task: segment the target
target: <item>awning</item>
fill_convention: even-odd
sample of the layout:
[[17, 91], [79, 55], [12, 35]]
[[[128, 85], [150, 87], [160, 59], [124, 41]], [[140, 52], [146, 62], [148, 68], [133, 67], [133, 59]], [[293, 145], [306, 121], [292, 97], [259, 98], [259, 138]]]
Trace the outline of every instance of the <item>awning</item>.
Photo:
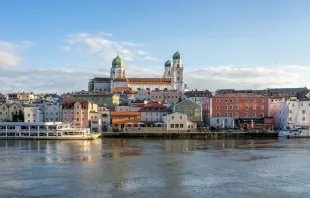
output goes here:
[[165, 124], [161, 122], [158, 122], [154, 124], [160, 125], [164, 125]]
[[135, 123], [129, 122], [126, 124], [133, 124]]
[[136, 123], [139, 124], [145, 124], [142, 122], [138, 122], [140, 123]]

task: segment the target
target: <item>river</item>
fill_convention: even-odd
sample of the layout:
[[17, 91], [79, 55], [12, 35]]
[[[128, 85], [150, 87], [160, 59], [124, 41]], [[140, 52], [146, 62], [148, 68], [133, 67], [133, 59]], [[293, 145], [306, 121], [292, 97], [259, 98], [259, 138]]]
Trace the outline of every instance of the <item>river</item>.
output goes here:
[[175, 140], [143, 139], [99, 139], [91, 141], [52, 141], [0, 140], [0, 197], [85, 197], [89, 198], [96, 197], [221, 197], [273, 197], [310, 197], [310, 140], [291, 139], [257, 140], [191, 140], [187, 139]]

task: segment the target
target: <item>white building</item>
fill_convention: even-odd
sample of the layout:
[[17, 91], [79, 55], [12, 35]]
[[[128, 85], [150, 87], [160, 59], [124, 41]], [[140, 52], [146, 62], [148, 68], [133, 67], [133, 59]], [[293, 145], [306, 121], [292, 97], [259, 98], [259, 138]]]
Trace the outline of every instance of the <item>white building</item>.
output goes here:
[[234, 121], [234, 117], [211, 117], [210, 120], [210, 126], [216, 128], [235, 128]]
[[139, 111], [141, 114], [141, 121], [145, 123], [152, 123], [154, 124], [160, 122], [164, 123], [164, 116], [168, 115], [169, 109], [161, 103], [153, 102], [151, 102], [147, 104]]
[[41, 110], [37, 107], [24, 107], [24, 122], [43, 122], [43, 114]]
[[310, 125], [310, 101], [282, 101], [278, 102], [274, 102], [270, 103], [270, 109], [271, 115], [274, 119], [274, 123], [275, 127], [279, 129], [283, 129], [289, 126], [290, 127], [297, 124], [301, 124]]
[[196, 129], [197, 127], [196, 123], [192, 122], [187, 119], [187, 115], [185, 114], [183, 114], [176, 112], [175, 113], [169, 114], [166, 116], [165, 117], [164, 123], [166, 124], [167, 128], [167, 130], [178, 130], [182, 131], [183, 130], [187, 130]]
[[98, 112], [101, 116], [101, 121], [104, 126], [107, 127], [110, 125], [111, 121], [111, 111], [104, 105], [98, 105]]
[[115, 106], [115, 111], [119, 111], [130, 112], [138, 112], [143, 106], [143, 105], [141, 106]]
[[46, 122], [50, 121], [48, 122], [55, 122], [62, 121], [62, 106], [57, 104], [53, 104], [55, 105], [45, 105], [43, 113], [44, 113], [44, 121]]
[[137, 93], [136, 94], [134, 97], [135, 100], [145, 101], [149, 101], [150, 99], [150, 94], [144, 90], [143, 89], [141, 90]]

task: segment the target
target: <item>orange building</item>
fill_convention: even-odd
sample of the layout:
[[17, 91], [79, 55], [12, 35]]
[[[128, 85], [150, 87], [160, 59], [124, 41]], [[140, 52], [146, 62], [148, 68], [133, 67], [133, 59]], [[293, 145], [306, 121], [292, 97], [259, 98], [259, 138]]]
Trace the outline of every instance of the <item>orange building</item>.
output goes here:
[[128, 126], [129, 127], [137, 127], [139, 122], [140, 122], [140, 112], [136, 112], [120, 111], [113, 111], [112, 113], [111, 111], [112, 122], [112, 126], [114, 127], [118, 127], [123, 128]]
[[268, 117], [270, 113], [269, 110], [269, 100], [268, 96], [261, 95], [249, 93], [231, 93], [227, 94], [218, 94], [212, 97], [212, 114], [211, 112], [212, 117], [224, 117], [245, 118], [251, 118]]

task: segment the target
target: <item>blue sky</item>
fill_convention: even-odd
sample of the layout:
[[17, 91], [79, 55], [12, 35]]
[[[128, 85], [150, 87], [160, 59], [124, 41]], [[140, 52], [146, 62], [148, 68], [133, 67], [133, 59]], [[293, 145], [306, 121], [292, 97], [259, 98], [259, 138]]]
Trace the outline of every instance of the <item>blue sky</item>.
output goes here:
[[[182, 54], [188, 83], [193, 88], [214, 90], [218, 88], [257, 88], [310, 85], [308, 80], [301, 81], [302, 75], [309, 72], [310, 58], [309, 38], [310, 32], [310, 1], [306, 0], [215, 0], [167, 1], [161, 0], [153, 1], [137, 0], [127, 1], [123, 0], [115, 1], [89, 0], [47, 0], [43, 1], [31, 0], [24, 1], [12, 0], [2, 0], [0, 10], [0, 21], [1, 25], [0, 38], [1, 43], [0, 48], [0, 68], [3, 76], [6, 72], [12, 75], [19, 69], [24, 71], [22, 79], [17, 78], [14, 86], [9, 85], [5, 82], [0, 82], [4, 88], [0, 92], [37, 89], [39, 84], [45, 84], [41, 79], [33, 80], [33, 73], [37, 69], [41, 76], [51, 71], [69, 73], [68, 79], [65, 83], [70, 85], [62, 86], [56, 76], [50, 80], [49, 86], [42, 86], [38, 91], [46, 89], [53, 91], [72, 91], [71, 89], [87, 88], [87, 78], [100, 75], [107, 75], [112, 58], [117, 51], [128, 50], [128, 54], [119, 54], [125, 56], [128, 76], [157, 76], [162, 75], [164, 62], [178, 49]], [[19, 47], [8, 49], [8, 43]], [[258, 76], [247, 77], [249, 73], [257, 73]], [[25, 82], [37, 85], [25, 86]], [[105, 41], [110, 42], [110, 46], [105, 46]], [[1, 57], [1, 50], [6, 55]], [[22, 75], [17, 72], [15, 76]], [[42, 79], [48, 79], [49, 75]]]

